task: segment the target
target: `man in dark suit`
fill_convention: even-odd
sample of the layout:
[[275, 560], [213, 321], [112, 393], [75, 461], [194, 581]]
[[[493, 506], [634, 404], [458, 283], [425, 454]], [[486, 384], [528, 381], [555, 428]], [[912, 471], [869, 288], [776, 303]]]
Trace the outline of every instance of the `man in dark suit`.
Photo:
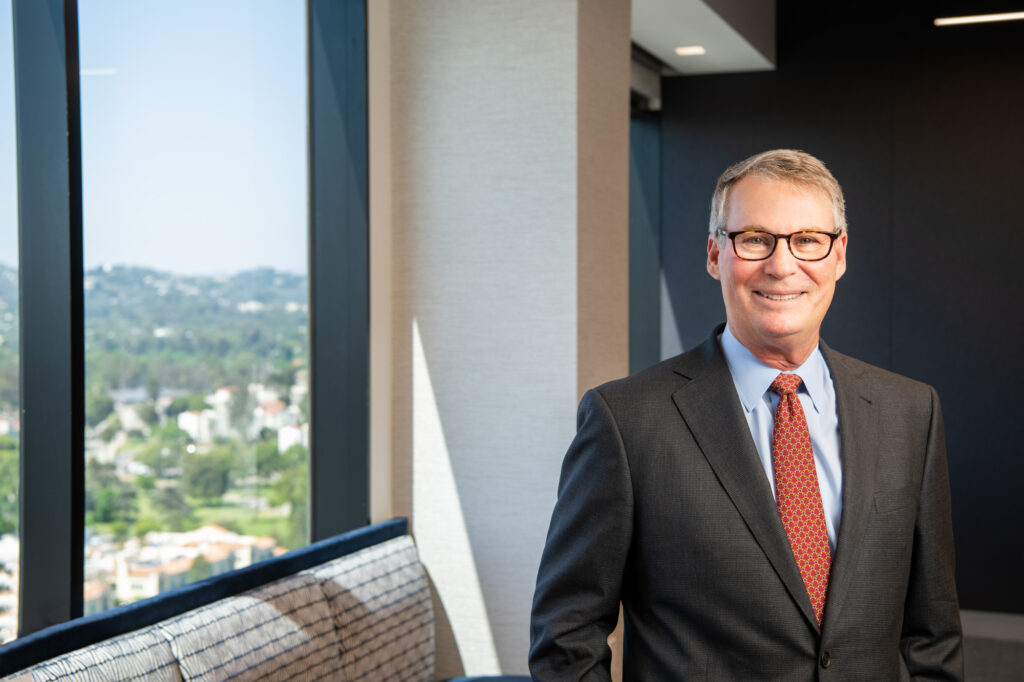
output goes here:
[[608, 680], [611, 654], [606, 642], [622, 607], [624, 622], [623, 678], [629, 680], [961, 680], [961, 630], [955, 585], [949, 490], [941, 412], [934, 389], [835, 352], [819, 339], [819, 329], [846, 264], [847, 233], [841, 188], [822, 163], [804, 152], [774, 149], [734, 165], [720, 177], [712, 203], [707, 269], [721, 283], [727, 320], [698, 347], [637, 374], [588, 391], [579, 407], [577, 435], [567, 452], [532, 608], [530, 666], [535, 680]]

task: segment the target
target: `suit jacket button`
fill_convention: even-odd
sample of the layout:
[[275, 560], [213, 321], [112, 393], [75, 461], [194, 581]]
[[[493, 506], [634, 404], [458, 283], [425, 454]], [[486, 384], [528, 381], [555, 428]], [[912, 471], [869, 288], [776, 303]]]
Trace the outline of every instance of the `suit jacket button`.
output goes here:
[[827, 669], [830, 665], [830, 656], [827, 651], [820, 654], [820, 663], [821, 667]]

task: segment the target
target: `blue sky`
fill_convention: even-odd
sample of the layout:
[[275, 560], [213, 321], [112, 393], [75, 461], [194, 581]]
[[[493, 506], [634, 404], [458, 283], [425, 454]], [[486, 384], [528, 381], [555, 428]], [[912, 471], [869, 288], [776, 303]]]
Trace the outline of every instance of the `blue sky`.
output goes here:
[[[304, 8], [302, 0], [238, 0], [196, 1], [79, 0], [82, 117], [85, 268], [107, 263], [140, 265], [189, 274], [228, 273], [263, 265], [298, 273], [306, 271], [307, 184]], [[12, 90], [9, 0], [0, 0], [0, 51], [0, 232], [0, 261], [13, 264], [16, 245]]]
[[15, 127], [13, 103], [13, 62], [10, 0], [0, 0], [0, 263], [14, 265], [17, 259], [17, 217], [15, 171], [16, 164], [14, 134]]

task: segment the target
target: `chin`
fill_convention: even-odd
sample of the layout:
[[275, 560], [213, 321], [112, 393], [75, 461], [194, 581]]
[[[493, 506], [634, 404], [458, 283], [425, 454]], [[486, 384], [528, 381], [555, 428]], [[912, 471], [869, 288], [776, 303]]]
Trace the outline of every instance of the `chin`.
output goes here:
[[756, 326], [757, 332], [765, 337], [772, 338], [783, 338], [799, 334], [806, 330], [804, 326], [796, 322], [789, 320], [779, 320], [765, 320]]
[[763, 328], [758, 330], [762, 338], [777, 340], [781, 340], [799, 335], [800, 334], [800, 330], [788, 328], [777, 328], [771, 327], [769, 328]]

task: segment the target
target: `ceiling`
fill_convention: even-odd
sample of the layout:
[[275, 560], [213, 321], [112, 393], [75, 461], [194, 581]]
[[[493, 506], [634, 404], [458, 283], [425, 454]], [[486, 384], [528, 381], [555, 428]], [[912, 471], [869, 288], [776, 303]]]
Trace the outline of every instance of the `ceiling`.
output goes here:
[[[775, 0], [632, 0], [632, 41], [666, 64], [673, 73], [686, 75], [771, 70], [775, 68]], [[683, 57], [675, 54], [675, 47], [701, 45], [707, 50], [705, 55]]]

